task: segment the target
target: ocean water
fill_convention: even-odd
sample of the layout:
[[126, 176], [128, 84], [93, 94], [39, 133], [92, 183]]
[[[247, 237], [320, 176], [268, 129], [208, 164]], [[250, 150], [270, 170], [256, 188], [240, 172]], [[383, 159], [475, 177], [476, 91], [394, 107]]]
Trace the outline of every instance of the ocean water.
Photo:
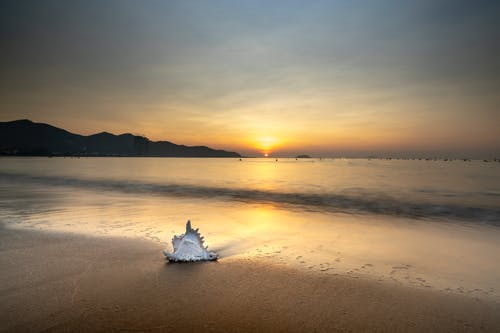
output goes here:
[[139, 237], [148, 239], [169, 248], [172, 236], [183, 232], [186, 220], [190, 219], [194, 227], [199, 227], [210, 248], [219, 252], [222, 260], [264, 261], [274, 265], [289, 266], [317, 274], [340, 274], [355, 278], [372, 278], [393, 283], [482, 297], [500, 299], [500, 169], [500, 163], [452, 161], [337, 159], [207, 159], [185, 158], [52, 158], [34, 157], [18, 158], [0, 157], [0, 221], [3, 227], [89, 234], [95, 236]]

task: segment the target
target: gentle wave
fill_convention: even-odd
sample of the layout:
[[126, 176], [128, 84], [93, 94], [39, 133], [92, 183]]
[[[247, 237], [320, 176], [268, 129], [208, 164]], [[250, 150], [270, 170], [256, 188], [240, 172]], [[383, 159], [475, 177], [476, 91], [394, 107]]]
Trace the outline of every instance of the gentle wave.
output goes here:
[[457, 204], [437, 204], [426, 202], [410, 202], [391, 197], [384, 193], [364, 192], [360, 191], [354, 194], [285, 192], [250, 189], [202, 186], [186, 184], [164, 184], [130, 181], [88, 179], [48, 176], [40, 176], [6, 173], [0, 173], [1, 181], [12, 181], [24, 183], [34, 183], [52, 186], [69, 186], [94, 190], [115, 191], [138, 194], [153, 194], [180, 197], [187, 197], [207, 199], [220, 199], [251, 203], [286, 205], [298, 207], [302, 209], [347, 213], [363, 213], [421, 218], [441, 218], [465, 220], [500, 225], [500, 208], [475, 207]]

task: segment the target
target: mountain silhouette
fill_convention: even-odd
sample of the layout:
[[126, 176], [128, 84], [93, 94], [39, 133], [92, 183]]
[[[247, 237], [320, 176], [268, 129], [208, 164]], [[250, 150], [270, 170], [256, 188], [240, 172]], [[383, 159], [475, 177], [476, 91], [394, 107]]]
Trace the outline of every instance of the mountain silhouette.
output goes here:
[[127, 134], [116, 135], [106, 132], [86, 136], [75, 134], [59, 128], [43, 123], [36, 123], [26, 119], [7, 122], [0, 122], [0, 154], [5, 155], [36, 156], [137, 156], [180, 157], [241, 157], [239, 153], [213, 149], [205, 146], [189, 146], [179, 145], [166, 141], [151, 141], [146, 137]]

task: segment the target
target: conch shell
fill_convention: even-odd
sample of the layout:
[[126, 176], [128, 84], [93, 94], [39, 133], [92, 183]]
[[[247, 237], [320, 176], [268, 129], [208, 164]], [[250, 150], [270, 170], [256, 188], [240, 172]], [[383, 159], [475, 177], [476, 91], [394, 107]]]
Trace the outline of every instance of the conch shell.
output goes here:
[[212, 261], [217, 260], [218, 256], [215, 252], [209, 251], [207, 246], [204, 246], [204, 238], [199, 234], [198, 229], [191, 229], [191, 222], [188, 220], [186, 224], [186, 233], [178, 236], [174, 236], [172, 240], [173, 249], [173, 253], [171, 253], [166, 250], [162, 251], [169, 261], [178, 262]]

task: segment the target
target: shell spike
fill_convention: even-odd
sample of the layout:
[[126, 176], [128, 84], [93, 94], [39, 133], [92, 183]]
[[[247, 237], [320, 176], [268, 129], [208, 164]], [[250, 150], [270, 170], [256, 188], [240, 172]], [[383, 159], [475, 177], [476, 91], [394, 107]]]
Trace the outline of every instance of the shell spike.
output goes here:
[[188, 231], [192, 230], [191, 225], [191, 223], [189, 219], [186, 224], [186, 232], [190, 232]]

